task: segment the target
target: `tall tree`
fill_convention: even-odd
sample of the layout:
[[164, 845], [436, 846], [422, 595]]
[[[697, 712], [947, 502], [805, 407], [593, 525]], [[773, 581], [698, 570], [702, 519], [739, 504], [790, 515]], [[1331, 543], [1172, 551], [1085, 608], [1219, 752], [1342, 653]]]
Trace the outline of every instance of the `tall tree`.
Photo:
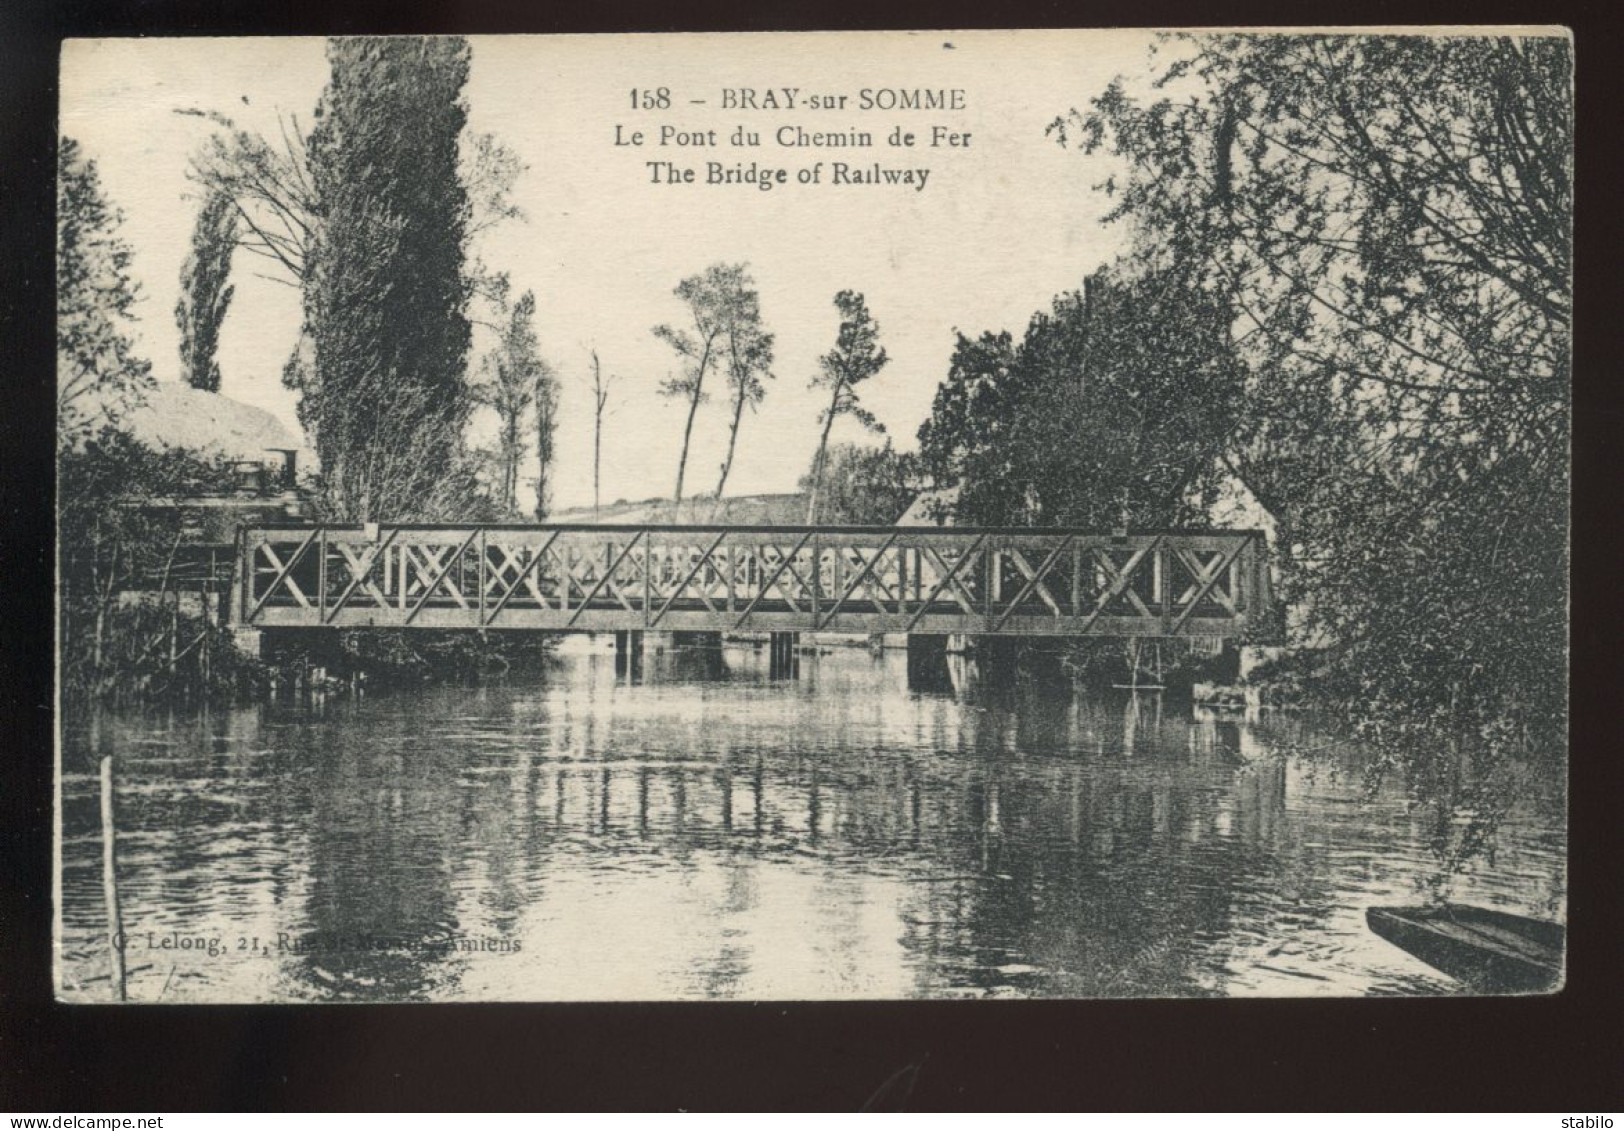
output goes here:
[[1249, 370], [1243, 429], [1225, 455], [1283, 519], [1285, 547], [1297, 546], [1285, 588], [1311, 616], [1304, 638], [1328, 642], [1315, 678], [1361, 734], [1377, 742], [1408, 734], [1411, 751], [1438, 747], [1436, 727], [1477, 735], [1535, 735], [1559, 750], [1565, 710], [1572, 192], [1572, 45], [1561, 36], [1455, 38], [1422, 36], [1214, 36], [1179, 43], [1151, 101], [1134, 99], [1119, 82], [1054, 128], [1124, 159], [1115, 218], [1130, 226], [1141, 262], [1189, 264], [1234, 298], [1233, 346]]
[[844, 289], [835, 296], [834, 302], [841, 319], [834, 348], [819, 359], [819, 372], [812, 380], [811, 387], [828, 389], [831, 398], [819, 418], [822, 430], [813, 468], [807, 515], [808, 525], [816, 522], [829, 434], [837, 416], [849, 415], [870, 431], [884, 433], [884, 427], [860, 403], [857, 388], [880, 371], [889, 360], [885, 349], [878, 345], [879, 326], [869, 313], [863, 294]]
[[534, 369], [532, 398], [535, 404], [537, 476], [534, 513], [536, 521], [544, 521], [550, 512], [555, 456], [555, 441], [561, 389], [557, 374], [544, 360], [537, 359], [541, 363]]
[[661, 395], [683, 401], [687, 408], [673, 502], [673, 514], [679, 513], [684, 491], [685, 474], [697, 410], [708, 394], [704, 390], [705, 377], [717, 366], [728, 327], [733, 322], [743, 289], [745, 266], [718, 263], [680, 282], [673, 293], [686, 306], [692, 327], [691, 331], [660, 323], [652, 333], [676, 352], [682, 368], [676, 376], [667, 378], [660, 387]]
[[152, 382], [149, 363], [137, 357], [128, 330], [140, 290], [131, 275], [132, 250], [117, 233], [123, 215], [107, 201], [94, 160], [85, 157], [75, 139], [62, 138], [58, 154], [57, 215], [57, 405], [59, 442], [68, 443], [111, 421], [139, 401]]
[[738, 295], [729, 312], [725, 346], [725, 366], [733, 405], [728, 444], [715, 494], [718, 499], [722, 498], [734, 459], [745, 408], [755, 409], [765, 397], [764, 378], [771, 378], [774, 338], [763, 327], [758, 294], [748, 274], [742, 274]]
[[605, 417], [615, 376], [611, 373], [606, 375], [603, 371], [597, 350], [593, 347], [590, 351], [592, 371], [592, 395], [594, 410], [593, 453], [593, 503], [594, 519], [598, 518], [600, 507], [600, 476], [603, 421]]
[[239, 217], [233, 199], [215, 188], [207, 191], [194, 228], [191, 249], [182, 267], [181, 292], [174, 312], [180, 335], [181, 376], [192, 387], [218, 393], [222, 381], [217, 356], [221, 328], [234, 291], [228, 280], [239, 229]]
[[461, 97], [469, 68], [470, 48], [461, 38], [337, 38], [327, 43], [331, 76], [308, 147], [316, 224], [304, 261], [304, 316], [313, 346], [312, 384], [300, 404], [301, 418], [312, 433], [334, 513], [353, 520], [402, 518], [440, 509], [442, 485], [454, 478], [471, 403], [464, 372], [470, 341], [465, 253], [470, 203], [458, 169], [459, 139], [468, 113]]
[[527, 290], [514, 302], [507, 301], [508, 285], [504, 276], [497, 289], [498, 342], [483, 358], [484, 381], [480, 396], [496, 411], [499, 420], [500, 504], [505, 513], [516, 513], [520, 470], [527, 448], [525, 432], [526, 420], [550, 371], [541, 356], [534, 324], [536, 304], [533, 292]]

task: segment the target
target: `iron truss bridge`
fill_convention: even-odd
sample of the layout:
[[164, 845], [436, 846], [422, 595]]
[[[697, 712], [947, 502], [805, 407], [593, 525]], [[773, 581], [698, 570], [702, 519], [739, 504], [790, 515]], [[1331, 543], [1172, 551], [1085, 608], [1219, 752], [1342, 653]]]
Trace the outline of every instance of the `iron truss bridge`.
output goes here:
[[1264, 536], [1258, 531], [1184, 531], [1119, 535], [1078, 530], [893, 527], [506, 525], [245, 526], [239, 533], [234, 602], [236, 623], [250, 628], [379, 627], [475, 630], [896, 633], [1146, 637], [1237, 636], [1260, 624], [1271, 603]]

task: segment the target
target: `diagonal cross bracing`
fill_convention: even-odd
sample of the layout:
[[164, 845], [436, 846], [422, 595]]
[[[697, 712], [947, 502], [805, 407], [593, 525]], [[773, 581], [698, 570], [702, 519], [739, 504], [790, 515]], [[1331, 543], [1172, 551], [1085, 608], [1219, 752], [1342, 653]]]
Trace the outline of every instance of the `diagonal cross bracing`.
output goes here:
[[675, 631], [754, 631], [1152, 637], [1174, 635], [1238, 637], [1265, 612], [1270, 593], [1261, 535], [1246, 531], [1176, 531], [1127, 535], [1059, 529], [658, 526], [249, 526], [240, 537], [237, 565], [243, 595], [232, 610], [247, 628], [360, 627], [598, 631], [653, 628]]

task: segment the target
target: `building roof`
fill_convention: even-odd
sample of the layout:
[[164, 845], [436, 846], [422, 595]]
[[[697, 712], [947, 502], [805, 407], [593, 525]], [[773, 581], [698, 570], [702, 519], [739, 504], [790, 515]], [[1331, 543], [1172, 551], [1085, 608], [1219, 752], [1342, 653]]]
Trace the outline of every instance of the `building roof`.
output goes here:
[[118, 423], [119, 429], [148, 447], [182, 449], [239, 461], [264, 461], [271, 450], [296, 450], [302, 466], [313, 466], [313, 456], [303, 435], [288, 428], [276, 417], [263, 409], [214, 393], [198, 390], [178, 381], [159, 381], [146, 392], [143, 404], [124, 413]]
[[955, 487], [928, 489], [920, 492], [902, 515], [896, 521], [896, 526], [955, 526], [951, 510], [958, 500], [959, 488]]

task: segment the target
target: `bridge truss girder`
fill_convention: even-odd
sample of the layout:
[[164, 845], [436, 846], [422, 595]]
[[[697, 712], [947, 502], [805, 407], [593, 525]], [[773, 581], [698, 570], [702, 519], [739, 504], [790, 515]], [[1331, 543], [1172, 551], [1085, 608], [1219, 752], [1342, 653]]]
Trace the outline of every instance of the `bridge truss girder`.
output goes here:
[[1257, 623], [1271, 602], [1264, 538], [1256, 531], [1183, 531], [1120, 536], [1077, 530], [1016, 529], [663, 526], [368, 526], [248, 526], [239, 533], [236, 617], [253, 628], [406, 627], [437, 629], [583, 631], [763, 631], [1137, 637], [1240, 636]]

